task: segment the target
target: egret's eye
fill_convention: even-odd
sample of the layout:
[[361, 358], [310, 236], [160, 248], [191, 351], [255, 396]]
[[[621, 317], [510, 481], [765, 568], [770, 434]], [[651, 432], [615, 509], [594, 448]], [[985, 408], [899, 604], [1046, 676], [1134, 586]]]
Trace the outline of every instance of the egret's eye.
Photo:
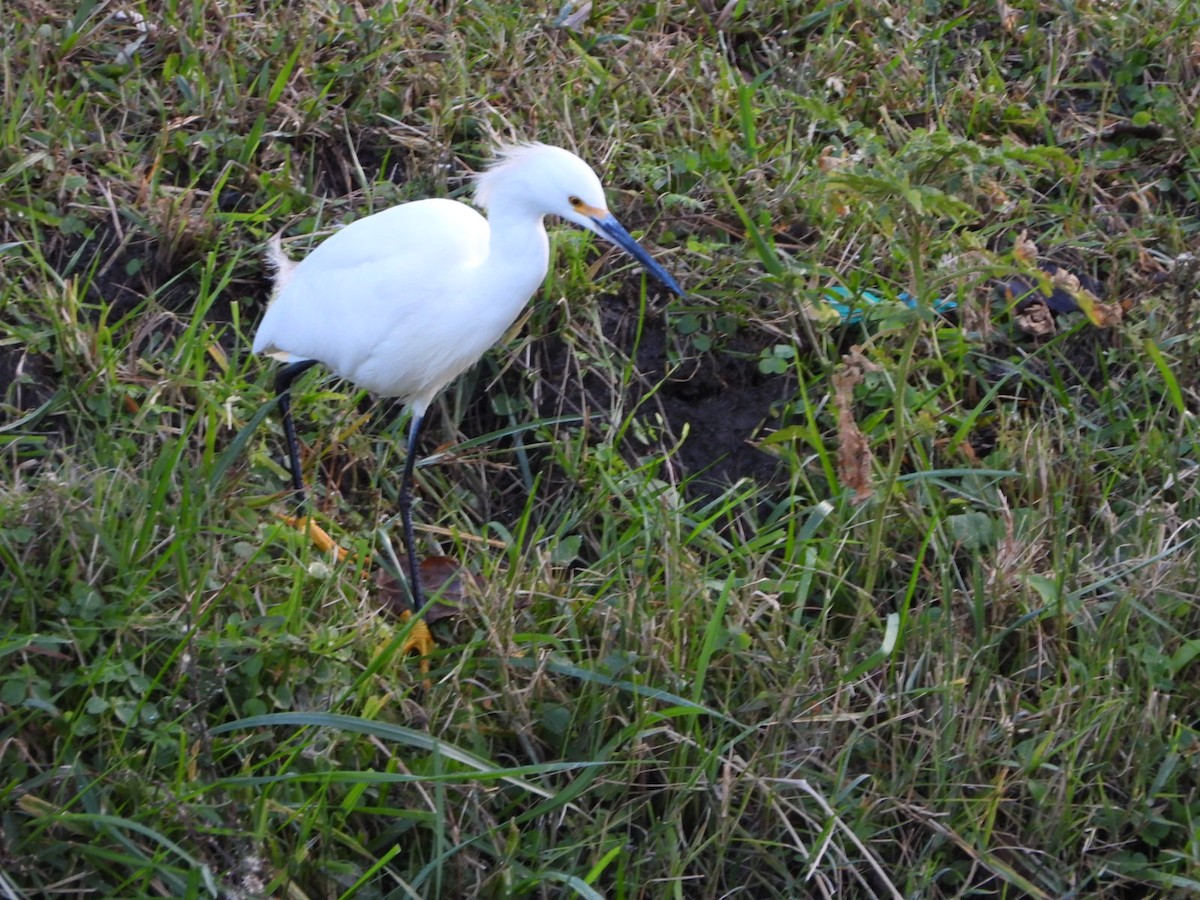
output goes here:
[[572, 207], [577, 208], [583, 205], [583, 201], [577, 196], [569, 196], [568, 201]]

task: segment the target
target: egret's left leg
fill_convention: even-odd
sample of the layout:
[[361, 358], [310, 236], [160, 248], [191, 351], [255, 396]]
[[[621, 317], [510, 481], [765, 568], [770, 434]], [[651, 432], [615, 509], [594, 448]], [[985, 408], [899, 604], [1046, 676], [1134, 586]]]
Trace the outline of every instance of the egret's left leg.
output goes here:
[[411, 487], [419, 439], [423, 428], [424, 420], [423, 412], [414, 409], [411, 414], [406, 456], [401, 482], [399, 503], [409, 566], [409, 584], [414, 613], [420, 611], [424, 605], [424, 599], [421, 587], [419, 563], [417, 557], [411, 511]]
[[[316, 364], [317, 360], [304, 360], [284, 366], [277, 375], [275, 385], [288, 450], [295, 508], [295, 516], [283, 517], [289, 524], [302, 529], [317, 548], [323, 552], [336, 550], [339, 562], [350, 555], [306, 514], [307, 499], [300, 462], [299, 445], [291, 412], [290, 388], [294, 380]], [[410, 429], [409, 446], [401, 489], [401, 503], [411, 572], [415, 573], [411, 582], [413, 587], [414, 609], [401, 614], [401, 618], [407, 621], [422, 605], [411, 520], [410, 500], [407, 493], [407, 487], [411, 479], [415, 444], [420, 433], [422, 417], [414, 414], [413, 425]], [[425, 621], [416, 621], [400, 651], [405, 654], [415, 651], [421, 656], [420, 668], [424, 674], [429, 670], [428, 655], [437, 647]]]
[[[412, 605], [412, 609], [401, 614], [401, 618], [406, 621], [419, 613], [424, 606], [424, 598], [420, 578], [420, 564], [417, 556], [411, 508], [411, 487], [418, 445], [424, 422], [423, 410], [412, 409], [405, 461], [401, 482], [399, 503], [409, 568], [409, 583]], [[416, 650], [421, 656], [422, 672], [428, 672], [428, 656], [436, 647], [428, 626], [423, 620], [418, 619], [413, 625], [401, 652], [406, 653]]]

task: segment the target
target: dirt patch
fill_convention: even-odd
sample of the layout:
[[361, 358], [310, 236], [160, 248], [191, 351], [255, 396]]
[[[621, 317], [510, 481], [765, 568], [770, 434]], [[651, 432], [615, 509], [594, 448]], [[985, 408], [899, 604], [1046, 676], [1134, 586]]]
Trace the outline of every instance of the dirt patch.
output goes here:
[[46, 403], [54, 394], [59, 375], [47, 359], [21, 346], [0, 347], [0, 401], [17, 414], [29, 412]]
[[[780, 460], [755, 446], [755, 439], [778, 426], [778, 409], [795, 395], [795, 382], [791, 376], [765, 375], [757, 367], [758, 353], [772, 342], [768, 335], [747, 332], [731, 339], [719, 349], [693, 357], [678, 365], [671, 361], [672, 336], [664, 312], [666, 298], [656, 298], [663, 306], [653, 307], [639, 324], [639, 302], [634, 288], [627, 294], [598, 298], [603, 339], [634, 359], [637, 375], [623, 404], [627, 409], [652, 395], [638, 415], [665, 429], [661, 444], [667, 448], [683, 441], [671, 459], [678, 479], [688, 479], [691, 496], [711, 494], [747, 477], [765, 486], [783, 477]], [[547, 417], [565, 412], [613, 408], [613, 385], [602, 373], [583, 372], [582, 384], [547, 385], [535, 415]], [[560, 371], [573, 351], [558, 334], [549, 334], [538, 344], [545, 371]]]
[[[658, 410], [674, 435], [686, 435], [676, 459], [686, 476], [693, 476], [693, 486], [701, 491], [719, 490], [745, 477], [766, 485], [780, 475], [780, 460], [756, 447], [752, 440], [762, 435], [764, 424], [778, 424], [777, 408], [794, 395], [795, 382], [789, 377], [761, 374], [756, 363], [759, 351], [770, 342], [742, 335], [729, 347], [699, 356], [671, 375], [656, 396]], [[645, 322], [637, 355], [638, 368], [654, 383], [663, 377], [669, 364], [667, 324], [661, 315]], [[627, 349], [631, 336], [626, 329], [615, 328], [605, 336]]]

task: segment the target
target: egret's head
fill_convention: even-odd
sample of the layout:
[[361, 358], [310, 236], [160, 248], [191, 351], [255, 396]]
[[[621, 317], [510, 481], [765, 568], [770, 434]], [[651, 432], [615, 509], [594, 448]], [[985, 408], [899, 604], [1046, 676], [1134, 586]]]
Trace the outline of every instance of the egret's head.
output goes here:
[[475, 203], [492, 214], [501, 210], [520, 209], [538, 216], [554, 215], [593, 232], [618, 245], [636, 259], [663, 284], [681, 297], [684, 292], [671, 276], [663, 270], [609, 212], [602, 185], [593, 170], [576, 155], [564, 149], [538, 143], [509, 146], [499, 151], [496, 162], [476, 178]]
[[556, 215], [585, 227], [589, 227], [584, 209], [607, 213], [607, 205], [600, 181], [590, 167], [574, 154], [564, 149], [539, 143], [525, 143], [502, 147], [491, 165], [476, 177], [475, 200], [477, 205], [491, 212], [510, 207], [523, 209], [538, 215]]

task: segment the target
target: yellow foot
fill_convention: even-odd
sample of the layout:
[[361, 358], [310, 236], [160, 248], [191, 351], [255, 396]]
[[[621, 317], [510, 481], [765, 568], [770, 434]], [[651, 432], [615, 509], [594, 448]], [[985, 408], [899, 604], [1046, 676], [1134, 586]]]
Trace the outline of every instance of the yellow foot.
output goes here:
[[[337, 559], [340, 563], [350, 556], [349, 551], [337, 544], [331, 536], [310, 517], [294, 517], [279, 515], [280, 519], [290, 526], [306, 532], [311, 542], [322, 552], [336, 551]], [[422, 674], [428, 674], [430, 665], [428, 656], [437, 648], [426, 621], [418, 620], [413, 624], [401, 649], [403, 656], [416, 652], [419, 656], [419, 667]], [[400, 615], [401, 622], [408, 622], [413, 614], [411, 610], [404, 610]], [[363, 576], [369, 574], [364, 571]]]
[[336, 543], [333, 538], [312, 519], [308, 517], [301, 518], [282, 515], [277, 515], [282, 521], [298, 530], [305, 531], [313, 545], [323, 552], [336, 551], [338, 562], [343, 561], [350, 555], [348, 551]]
[[[436, 645], [428, 626], [425, 621], [419, 619], [413, 623], [401, 649], [402, 654], [407, 655], [413, 652], [418, 653], [420, 658], [419, 665], [422, 674], [428, 674], [429, 668], [429, 655], [436, 649]], [[413, 614], [411, 610], [405, 610], [399, 614], [402, 622], [407, 622], [412, 618]]]

